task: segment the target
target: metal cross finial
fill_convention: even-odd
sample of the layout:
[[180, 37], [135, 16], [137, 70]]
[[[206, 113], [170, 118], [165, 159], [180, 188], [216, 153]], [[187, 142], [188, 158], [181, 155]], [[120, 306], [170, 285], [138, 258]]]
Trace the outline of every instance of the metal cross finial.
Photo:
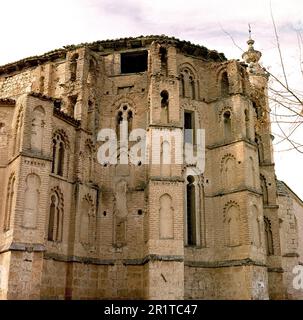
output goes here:
[[251, 36], [252, 34], [251, 25], [249, 24], [248, 23], [249, 29], [249, 40], [253, 39], [252, 38]]

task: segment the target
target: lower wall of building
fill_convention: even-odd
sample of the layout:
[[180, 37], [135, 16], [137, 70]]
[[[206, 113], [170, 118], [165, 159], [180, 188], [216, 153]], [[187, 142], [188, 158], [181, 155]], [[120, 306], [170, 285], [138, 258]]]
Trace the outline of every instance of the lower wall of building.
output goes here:
[[283, 285], [283, 272], [279, 271], [270, 270], [268, 273], [269, 285], [269, 296], [270, 300], [282, 300], [286, 299], [286, 289]]
[[248, 266], [213, 268], [203, 268], [191, 267], [185, 266], [185, 299], [189, 300], [193, 299], [202, 300], [268, 300], [268, 286], [267, 271], [265, 267]]
[[6, 300], [7, 298], [7, 293], [9, 276], [9, 272], [10, 256], [11, 256], [10, 252], [5, 252], [7, 253], [1, 253], [0, 256], [0, 300]]
[[126, 266], [122, 264], [110, 265], [99, 265], [70, 262], [60, 262], [52, 260], [44, 260], [41, 294], [41, 299], [72, 299], [76, 300], [103, 299], [143, 299], [144, 295], [143, 288], [143, 266]]
[[146, 273], [145, 278], [147, 279], [146, 283], [145, 294], [146, 299], [153, 300], [184, 300], [184, 262], [168, 261], [151, 261], [145, 266]]
[[[0, 253], [0, 300], [45, 299], [86, 299], [165, 299], [208, 300], [212, 299], [219, 300], [228, 300], [287, 299], [303, 299], [303, 290], [296, 290], [293, 285], [295, 275], [291, 272], [298, 263], [296, 258], [285, 258], [283, 262], [284, 273], [272, 270], [267, 273], [267, 268], [255, 266], [239, 266], [212, 268], [183, 266], [183, 263], [177, 262], [153, 261], [144, 265], [126, 265], [122, 264], [108, 265], [100, 265], [85, 263], [63, 262], [42, 258], [43, 253], [13, 252]], [[270, 288], [268, 282], [272, 283]]]
[[[295, 258], [290, 257], [286, 257], [282, 259], [284, 272], [283, 275], [283, 287], [286, 288], [286, 296], [285, 298], [289, 300], [303, 300], [303, 286], [302, 279], [303, 275], [302, 272], [295, 274], [293, 272], [296, 266], [299, 266], [298, 259], [299, 258], [293, 257]], [[300, 288], [297, 287], [298, 284]]]
[[11, 255], [9, 259], [8, 274], [7, 299], [10, 300], [36, 300], [40, 299], [40, 292], [42, 271], [43, 261], [43, 252], [38, 252], [13, 251], [7, 254]]

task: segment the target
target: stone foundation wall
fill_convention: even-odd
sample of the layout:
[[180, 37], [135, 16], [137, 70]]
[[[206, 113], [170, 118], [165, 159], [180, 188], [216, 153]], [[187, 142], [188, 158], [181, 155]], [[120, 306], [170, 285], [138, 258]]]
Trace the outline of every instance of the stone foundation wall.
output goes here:
[[104, 265], [91, 264], [87, 263], [67, 262], [62, 262], [51, 260], [44, 260], [43, 267], [43, 273], [41, 289], [41, 299], [71, 299], [75, 300], [108, 299], [143, 299], [144, 295], [143, 290], [143, 266], [133, 266], [120, 264]]
[[262, 267], [250, 266], [240, 266], [236, 267], [208, 268], [185, 267], [185, 299], [212, 300], [223, 300], [227, 299], [234, 300], [264, 300], [268, 299], [268, 282], [266, 270]]

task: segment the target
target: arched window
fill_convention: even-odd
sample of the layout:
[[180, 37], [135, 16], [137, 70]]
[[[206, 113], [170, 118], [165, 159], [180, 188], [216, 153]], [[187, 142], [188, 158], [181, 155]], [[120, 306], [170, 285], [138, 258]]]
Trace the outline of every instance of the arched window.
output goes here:
[[221, 77], [221, 96], [224, 97], [228, 96], [229, 94], [229, 83], [228, 76], [227, 72], [223, 72], [222, 76]]
[[270, 220], [268, 218], [264, 217], [265, 235], [265, 239], [266, 245], [267, 255], [274, 255], [273, 235], [272, 233], [271, 224]]
[[71, 57], [70, 64], [70, 79], [71, 81], [75, 81], [77, 77], [77, 67], [79, 56], [79, 54], [75, 53], [77, 54], [75, 54]]
[[162, 91], [160, 95], [161, 97], [161, 122], [165, 124], [167, 124], [169, 121], [169, 93], [165, 90], [163, 91]]
[[82, 201], [81, 206], [81, 212], [80, 231], [80, 242], [84, 245], [88, 245], [89, 243], [89, 219], [91, 208], [91, 206], [89, 200], [86, 198], [85, 197]]
[[266, 180], [264, 176], [262, 174], [260, 177], [261, 188], [263, 197], [263, 203], [264, 205], [268, 205], [269, 204], [268, 193], [268, 189]]
[[172, 154], [171, 146], [170, 142], [169, 142], [166, 140], [161, 143], [160, 162], [160, 175], [163, 176], [171, 176], [171, 152]]
[[228, 142], [231, 140], [232, 133], [231, 122], [231, 113], [230, 111], [226, 111], [223, 115], [224, 129], [224, 133], [225, 141]]
[[40, 177], [38, 175], [34, 174], [29, 174], [27, 177], [26, 182], [25, 197], [24, 204], [23, 223], [23, 227], [26, 228], [31, 229], [35, 229], [37, 226], [39, 207], [40, 192], [39, 191], [41, 183]]
[[52, 151], [53, 149], [52, 160], [53, 160], [52, 165], [52, 173], [63, 177], [65, 174], [65, 169], [67, 166], [66, 151], [68, 142], [61, 132], [57, 132], [54, 136], [53, 140], [53, 144]]
[[48, 235], [48, 240], [50, 241], [54, 241], [55, 239], [54, 234], [54, 230], [55, 224], [54, 226], [56, 212], [57, 200], [56, 196], [54, 195], [51, 196], [51, 201], [49, 215]]
[[174, 210], [172, 206], [172, 199], [170, 195], [166, 194], [160, 197], [160, 239], [173, 239], [174, 237]]
[[187, 67], [184, 67], [180, 72], [180, 93], [181, 97], [186, 97], [195, 100], [197, 95], [196, 92], [196, 83], [197, 83], [195, 73]]
[[225, 235], [226, 245], [230, 247], [233, 247], [238, 246], [241, 244], [240, 237], [240, 214], [239, 209], [236, 205], [232, 204], [225, 209], [225, 214], [224, 223]]
[[117, 114], [116, 119], [116, 130], [118, 141], [119, 141], [123, 138], [125, 141], [129, 139], [129, 136], [133, 128], [133, 122], [134, 114], [128, 104], [123, 104], [125, 105], [121, 106]]
[[230, 156], [226, 158], [223, 165], [223, 176], [222, 176], [224, 180], [223, 183], [224, 187], [228, 189], [233, 187], [235, 183], [236, 162], [235, 158], [232, 156]]
[[16, 175], [12, 174], [9, 179], [7, 189], [6, 205], [5, 209], [4, 226], [4, 232], [6, 232], [10, 230], [11, 228], [11, 219], [13, 208], [15, 196], [15, 176]]
[[190, 245], [197, 245], [197, 236], [196, 215], [196, 193], [195, 180], [193, 176], [189, 176], [187, 179], [188, 183], [187, 184], [186, 202], [187, 212], [187, 244]]
[[55, 188], [51, 193], [49, 211], [48, 237], [48, 241], [58, 242], [62, 242], [63, 228], [63, 197], [61, 193], [58, 188]]

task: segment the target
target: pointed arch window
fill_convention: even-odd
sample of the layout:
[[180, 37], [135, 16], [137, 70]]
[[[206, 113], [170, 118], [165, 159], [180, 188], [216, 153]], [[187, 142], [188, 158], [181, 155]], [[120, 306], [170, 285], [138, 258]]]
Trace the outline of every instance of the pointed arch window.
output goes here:
[[66, 152], [68, 144], [68, 143], [65, 137], [60, 133], [56, 133], [53, 138], [52, 155], [52, 173], [62, 177], [64, 176], [66, 172], [67, 162], [67, 156]]
[[184, 97], [189, 98], [194, 100], [197, 98], [196, 85], [198, 83], [195, 75], [194, 72], [187, 67], [184, 67], [180, 72], [180, 93], [181, 97]]
[[62, 241], [63, 229], [63, 198], [61, 194], [57, 191], [53, 191], [51, 194], [50, 200], [49, 213], [48, 234], [48, 241], [56, 242], [60, 242]]
[[240, 212], [238, 206], [232, 203], [233, 204], [231, 204], [225, 208], [224, 221], [225, 238], [226, 244], [229, 247], [234, 247], [239, 246], [241, 245], [240, 228]]
[[123, 104], [125, 105], [121, 106], [117, 114], [116, 119], [116, 131], [118, 139], [119, 140], [123, 137], [124, 139], [128, 138], [133, 128], [134, 113], [128, 104]]

